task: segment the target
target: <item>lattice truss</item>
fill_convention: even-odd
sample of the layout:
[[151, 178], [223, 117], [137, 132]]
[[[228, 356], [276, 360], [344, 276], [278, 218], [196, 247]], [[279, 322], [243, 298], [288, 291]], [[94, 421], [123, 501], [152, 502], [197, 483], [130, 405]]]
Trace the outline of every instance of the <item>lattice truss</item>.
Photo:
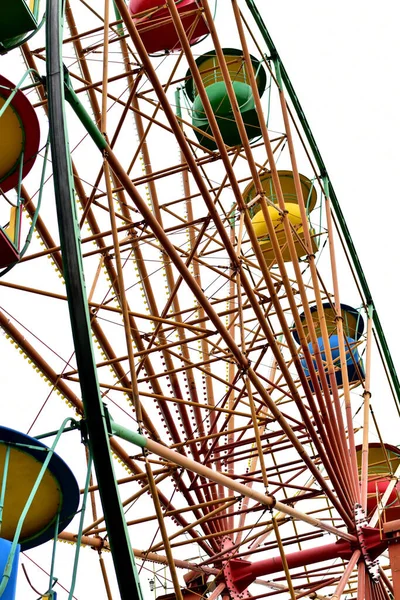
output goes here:
[[[206, 20], [211, 33], [199, 43], [186, 48], [191, 32], [180, 23], [178, 11], [168, 2], [184, 50], [148, 55], [121, 0], [116, 1], [117, 14], [112, 6], [67, 0], [62, 53], [71, 88], [111, 149], [102, 153], [67, 103], [68, 134], [89, 311], [100, 391], [114, 421], [156, 443], [144, 450], [112, 436], [111, 442], [126, 520], [145, 589], [150, 578], [156, 594], [245, 597], [290, 596], [328, 597], [343, 583], [347, 594], [357, 594], [357, 581], [364, 581], [365, 562], [361, 561], [354, 511], [360, 498], [355, 446], [362, 443], [362, 425], [368, 443], [372, 333], [371, 319], [354, 310], [365, 306], [347, 262], [346, 246], [336, 229], [326, 186], [280, 84], [280, 75], [244, 3], [234, 0], [219, 7], [214, 23], [208, 1], [197, 2], [196, 19]], [[41, 207], [33, 241], [21, 262], [0, 280], [2, 299], [1, 325], [8, 338], [50, 387], [35, 383], [24, 418], [37, 431], [54, 430], [63, 414], [84, 414], [70, 328], [54, 201], [51, 160], [47, 160]], [[23, 184], [24, 211], [29, 221], [35, 215], [47, 135], [46, 81], [24, 92], [38, 112], [43, 143], [34, 169]], [[82, 542], [99, 550], [111, 566], [105, 525], [94, 473]], [[40, 34], [21, 48], [25, 65], [43, 74], [46, 52]], [[255, 136], [246, 122], [236, 81], [247, 81], [257, 116]], [[224, 84], [227, 114], [207, 96], [208, 74]], [[383, 577], [375, 584], [367, 568], [366, 582], [376, 596], [387, 596], [388, 559], [382, 557]], [[77, 441], [75, 451], [70, 436], [66, 457], [83, 477], [85, 459]], [[346, 548], [321, 562], [310, 557], [337, 542]], [[211, 51], [218, 66], [201, 69], [198, 58]], [[157, 454], [157, 444], [173, 451], [180, 461]], [[244, 561], [269, 563], [247, 574]], [[225, 143], [225, 128], [239, 137], [236, 144]], [[74, 542], [77, 524], [59, 537]], [[291, 562], [290, 554], [308, 553], [306, 561]], [[197, 120], [199, 109], [209, 128], [201, 129]], [[264, 90], [259, 90], [260, 71], [265, 75]], [[375, 512], [369, 525], [377, 526], [379, 514]], [[277, 570], [270, 565], [287, 555]], [[189, 93], [200, 97], [201, 111]]]

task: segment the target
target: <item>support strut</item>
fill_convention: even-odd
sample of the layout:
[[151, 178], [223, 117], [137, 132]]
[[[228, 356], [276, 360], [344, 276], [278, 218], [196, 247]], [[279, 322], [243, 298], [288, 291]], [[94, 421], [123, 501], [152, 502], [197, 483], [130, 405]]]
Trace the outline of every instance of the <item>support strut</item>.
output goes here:
[[98, 383], [90, 330], [90, 324], [80, 248], [80, 236], [73, 191], [71, 165], [69, 155], [67, 131], [64, 110], [64, 79], [61, 55], [62, 35], [62, 0], [48, 0], [46, 13], [47, 84], [51, 148], [52, 156], [55, 196], [62, 253], [63, 266], [77, 363], [80, 376], [80, 382], [89, 443], [92, 452], [101, 499], [121, 598], [126, 599], [143, 600], [138, 576], [120, 499], [112, 462], [106, 421]]

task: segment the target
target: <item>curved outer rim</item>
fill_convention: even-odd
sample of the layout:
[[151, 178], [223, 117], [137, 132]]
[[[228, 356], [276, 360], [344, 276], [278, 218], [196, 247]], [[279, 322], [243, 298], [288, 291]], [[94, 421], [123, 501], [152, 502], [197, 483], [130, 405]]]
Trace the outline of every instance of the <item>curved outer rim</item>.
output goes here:
[[[396, 455], [400, 457], [400, 448], [397, 447], [391, 444], [385, 443], [384, 444], [385, 449], [390, 451], [394, 453]], [[373, 442], [368, 444], [369, 449], [370, 448], [381, 448], [382, 446], [380, 442]], [[355, 447], [356, 452], [360, 452], [362, 449], [362, 445], [360, 444]]]
[[[341, 303], [341, 308], [343, 312], [348, 312], [356, 316], [357, 314], [358, 323], [356, 331], [356, 335], [355, 340], [359, 339], [363, 333], [364, 329], [364, 320], [360, 312], [355, 309], [349, 305]], [[296, 342], [299, 344], [300, 340], [296, 329], [292, 329], [292, 334]], [[317, 306], [313, 306], [309, 308], [312, 314], [317, 311]], [[322, 308], [332, 308], [331, 303], [324, 303]], [[304, 313], [300, 314], [300, 318], [304, 323], [305, 317]]]
[[[147, 50], [149, 46], [149, 35], [152, 30], [142, 31], [142, 26], [146, 27], [150, 23], [160, 21], [158, 28], [172, 26], [173, 36], [177, 35], [172, 21], [161, 24], [164, 19], [170, 19], [170, 11], [165, 7], [165, 3], [141, 10], [134, 13], [131, 8], [131, 0], [128, 5], [129, 11], [133, 19], [144, 44], [149, 55], [155, 55], [165, 49]], [[190, 39], [190, 45], [194, 45], [210, 33], [208, 27], [203, 20], [200, 20], [195, 28], [193, 35]], [[185, 10], [192, 11], [194, 7], [198, 8], [198, 4], [196, 0], [187, 0], [187, 4], [183, 5], [179, 3], [177, 5], [178, 12], [184, 16]], [[153, 11], [151, 14], [139, 18], [135, 18], [135, 14], [139, 14], [145, 10], [149, 11], [152, 7]], [[165, 48], [170, 52], [176, 52], [182, 49], [179, 43], [172, 48]], [[204, 28], [203, 32], [195, 33], [198, 30], [199, 26]]]
[[[54, 453], [49, 463], [48, 469], [56, 480], [60, 488], [61, 504], [59, 527], [59, 533], [67, 526], [74, 516], [79, 505], [80, 493], [78, 485], [74, 475], [66, 463], [58, 455]], [[31, 447], [17, 447], [20, 451], [30, 455], [39, 462], [43, 463], [47, 454], [41, 450], [35, 450], [32, 446], [36, 446], [39, 448], [47, 448], [47, 446], [38, 440], [18, 431], [8, 428], [0, 426], [0, 443], [21, 444], [25, 444]], [[26, 539], [19, 540], [22, 550], [26, 550], [39, 545], [53, 538], [54, 536], [54, 518], [46, 527], [45, 529]]]
[[[251, 55], [251, 60], [256, 71], [258, 68], [257, 80], [259, 81], [258, 86], [260, 96], [262, 96], [266, 86], [266, 73], [264, 68], [258, 59]], [[195, 96], [194, 91], [193, 78], [189, 69], [186, 74], [187, 80], [185, 84], [185, 89], [188, 97], [193, 103]], [[195, 60], [198, 67], [204, 62], [210, 58], [216, 55], [216, 51], [212, 50], [202, 55]], [[222, 48], [224, 55], [237, 56], [243, 56], [243, 52], [240, 50], [229, 48]]]
[[[11, 102], [11, 105], [18, 117], [22, 126], [24, 135], [24, 163], [22, 171], [22, 179], [26, 176], [33, 166], [39, 148], [40, 138], [40, 133], [39, 122], [35, 110], [25, 95], [19, 89]], [[19, 177], [18, 161], [9, 173], [0, 182], [1, 189], [5, 193], [18, 185]], [[0, 87], [0, 96], [7, 99], [15, 88], [14, 84], [0, 74]]]
[[[311, 197], [308, 209], [308, 213], [311, 213], [314, 209], [316, 205], [317, 201], [317, 194], [316, 190], [311, 181], [303, 174], [299, 173], [300, 181], [310, 189], [313, 188], [312, 190]], [[248, 202], [246, 199], [252, 189], [255, 189], [254, 183], [252, 181], [243, 191], [242, 196], [246, 204]], [[291, 175], [293, 179], [293, 171], [287, 170], [278, 170], [278, 175], [283, 177]], [[261, 184], [265, 179], [272, 178], [271, 172], [268, 171], [260, 175]], [[298, 203], [296, 198], [296, 204]]]

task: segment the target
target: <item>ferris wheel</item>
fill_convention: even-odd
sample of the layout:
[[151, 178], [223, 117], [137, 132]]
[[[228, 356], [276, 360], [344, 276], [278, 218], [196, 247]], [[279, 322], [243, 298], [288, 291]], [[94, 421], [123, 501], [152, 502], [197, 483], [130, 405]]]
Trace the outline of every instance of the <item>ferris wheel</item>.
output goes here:
[[[400, 412], [400, 386], [374, 302], [326, 167], [288, 75], [262, 17], [262, 7], [253, 0], [137, 0], [96, 3], [79, 0], [48, 0], [47, 6], [15, 0], [0, 27], [0, 216], [0, 269], [2, 348], [7, 348], [4, 379], [15, 391], [3, 403], [0, 443], [0, 598], [104, 598], [177, 600], [268, 598], [355, 598], [369, 600], [400, 598], [397, 542], [400, 529], [400, 454], [395, 435]], [[371, 376], [377, 373], [383, 402], [376, 412], [371, 401]]]

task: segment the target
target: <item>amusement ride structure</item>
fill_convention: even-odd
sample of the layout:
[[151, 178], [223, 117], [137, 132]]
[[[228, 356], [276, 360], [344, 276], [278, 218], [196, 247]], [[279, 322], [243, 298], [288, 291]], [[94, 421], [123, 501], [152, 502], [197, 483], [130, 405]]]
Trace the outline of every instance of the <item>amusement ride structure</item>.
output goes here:
[[[0, 24], [0, 271], [2, 344], [22, 365], [15, 398], [3, 411], [0, 432], [0, 598], [206, 599], [289, 598], [400, 600], [400, 484], [400, 449], [396, 446], [400, 407], [400, 385], [377, 311], [327, 169], [287, 73], [255, 0], [108, 0], [96, 3], [84, 0], [12, 0]], [[380, 412], [374, 412], [371, 400], [371, 374], [379, 373]]]

